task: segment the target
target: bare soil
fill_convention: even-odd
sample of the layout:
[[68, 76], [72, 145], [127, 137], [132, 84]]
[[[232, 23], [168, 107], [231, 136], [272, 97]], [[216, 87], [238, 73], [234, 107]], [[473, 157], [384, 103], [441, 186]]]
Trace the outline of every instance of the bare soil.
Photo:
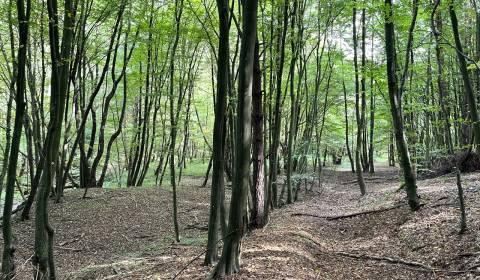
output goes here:
[[[376, 175], [366, 175], [368, 195], [361, 197], [354, 175], [348, 171], [326, 170], [322, 187], [316, 186], [307, 195], [302, 188], [299, 202], [274, 211], [267, 227], [249, 233], [244, 240], [241, 272], [230, 279], [480, 279], [480, 208], [478, 204], [480, 196], [480, 173], [463, 174], [467, 209], [468, 231], [462, 235], [458, 234], [459, 213], [455, 178], [449, 175], [417, 182], [423, 207], [418, 212], [411, 212], [405, 202], [405, 192], [396, 192], [400, 185], [396, 168], [378, 168]], [[63, 203], [51, 205], [50, 217], [56, 232], [55, 257], [59, 279], [174, 279], [205, 279], [212, 268], [202, 266], [207, 231], [209, 188], [200, 188], [202, 178], [183, 179], [179, 194], [179, 220], [181, 227], [181, 243], [175, 243], [173, 237], [170, 192], [159, 188], [98, 189], [90, 191], [90, 199], [81, 199], [82, 190], [67, 191]], [[18, 275], [16, 279], [33, 279], [31, 260], [33, 252], [33, 221], [15, 222], [14, 229], [17, 240], [16, 262]], [[327, 218], [377, 209], [388, 210], [332, 220]]]

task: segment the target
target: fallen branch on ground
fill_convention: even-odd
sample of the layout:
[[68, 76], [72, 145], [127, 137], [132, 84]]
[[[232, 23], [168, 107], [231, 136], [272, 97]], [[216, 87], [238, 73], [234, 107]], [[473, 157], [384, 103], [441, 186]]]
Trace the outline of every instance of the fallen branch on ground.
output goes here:
[[[364, 180], [367, 181], [386, 181], [384, 182], [396, 180], [398, 178], [382, 177], [365, 177]], [[342, 185], [356, 184], [359, 182], [355, 179], [350, 181], [342, 182]]]
[[292, 216], [307, 216], [325, 219], [330, 221], [343, 219], [350, 218], [358, 216], [371, 214], [384, 212], [396, 209], [401, 207], [405, 204], [401, 203], [403, 204], [399, 204], [384, 208], [378, 209], [359, 212], [350, 214], [334, 216], [320, 216], [312, 214], [304, 213], [293, 213]]
[[367, 255], [347, 253], [348, 252], [332, 252], [333, 254], [346, 257], [362, 260], [380, 261], [394, 264], [398, 264], [413, 268], [427, 272], [436, 272], [450, 274], [458, 274], [473, 273], [477, 274], [480, 272], [474, 269], [462, 270], [448, 270], [440, 269], [418, 262], [405, 260], [397, 258], [385, 257]]

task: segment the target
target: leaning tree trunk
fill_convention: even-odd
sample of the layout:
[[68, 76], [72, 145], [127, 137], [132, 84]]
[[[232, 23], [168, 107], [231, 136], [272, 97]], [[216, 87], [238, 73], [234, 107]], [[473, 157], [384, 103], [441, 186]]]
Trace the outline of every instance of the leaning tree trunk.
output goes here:
[[19, 0], [17, 3], [17, 9], [19, 25], [19, 41], [15, 100], [16, 106], [16, 110], [12, 140], [9, 156], [7, 177], [2, 229], [3, 231], [4, 244], [2, 262], [2, 279], [12, 279], [14, 276], [14, 256], [15, 248], [13, 238], [11, 223], [11, 218], [14, 196], [14, 191], [16, 180], [17, 165], [23, 124], [26, 105], [25, 98], [26, 81], [25, 76], [26, 60], [30, 14], [31, 10], [31, 0]]
[[247, 0], [243, 2], [242, 39], [239, 66], [237, 109], [237, 117], [235, 141], [236, 152], [235, 155], [235, 168], [234, 179], [232, 187], [232, 198], [229, 217], [228, 231], [226, 236], [221, 258], [215, 269], [210, 277], [215, 278], [219, 278], [225, 275], [230, 275], [239, 271], [241, 243], [245, 232], [246, 209], [250, 169], [251, 129], [251, 101], [254, 57], [257, 23], [257, 12], [258, 0]]
[[[387, 64], [387, 69], [388, 87], [390, 104], [395, 138], [400, 159], [400, 163], [404, 174], [405, 186], [408, 198], [408, 202], [412, 210], [417, 210], [419, 207], [419, 203], [417, 197], [417, 193], [416, 178], [411, 164], [410, 157], [404, 132], [404, 125], [402, 109], [402, 98], [399, 90], [397, 76], [397, 63], [395, 43], [395, 35], [393, 19], [393, 7], [392, 0], [385, 0], [385, 37]], [[411, 48], [411, 37], [415, 25], [416, 13], [410, 27], [408, 49]], [[404, 68], [408, 68], [408, 64], [406, 64]], [[406, 73], [408, 69], [404, 69], [404, 73]], [[416, 4], [416, 0], [414, 0], [414, 4]]]

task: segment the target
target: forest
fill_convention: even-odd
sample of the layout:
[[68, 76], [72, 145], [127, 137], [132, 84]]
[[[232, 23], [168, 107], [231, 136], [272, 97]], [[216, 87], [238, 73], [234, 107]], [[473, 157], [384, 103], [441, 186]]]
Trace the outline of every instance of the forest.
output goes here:
[[28, 279], [438, 279], [477, 279], [480, 275], [480, 65], [480, 4], [475, 0], [101, 0], [1, 0], [0, 7], [0, 173], [1, 280]]

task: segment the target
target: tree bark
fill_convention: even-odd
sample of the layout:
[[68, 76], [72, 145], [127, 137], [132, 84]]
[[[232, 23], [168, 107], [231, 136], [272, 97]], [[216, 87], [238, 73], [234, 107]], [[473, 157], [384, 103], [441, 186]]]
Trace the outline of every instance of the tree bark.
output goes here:
[[465, 55], [462, 44], [460, 38], [458, 27], [458, 21], [454, 7], [455, 1], [452, 0], [449, 4], [449, 11], [455, 43], [460, 72], [462, 76], [464, 84], [465, 96], [468, 102], [470, 111], [470, 116], [473, 123], [473, 127], [476, 149], [477, 152], [480, 152], [480, 124], [475, 95], [473, 90], [472, 85], [468, 71]]
[[357, 126], [357, 132], [355, 154], [355, 168], [357, 176], [357, 181], [359, 185], [361, 194], [362, 196], [366, 194], [366, 187], [365, 182], [363, 176], [361, 156], [363, 142], [362, 137], [364, 129], [363, 128], [363, 119], [360, 106], [360, 87], [359, 80], [358, 57], [357, 51], [358, 45], [356, 23], [357, 13], [356, 0], [354, 2], [352, 22], [353, 30], [354, 67], [355, 73], [355, 103]]
[[4, 243], [2, 262], [2, 279], [12, 279], [14, 276], [14, 255], [15, 249], [12, 232], [11, 219], [17, 171], [17, 166], [23, 125], [26, 106], [25, 98], [26, 82], [26, 60], [28, 37], [30, 16], [31, 12], [31, 0], [17, 0], [17, 10], [19, 25], [18, 31], [19, 35], [18, 60], [17, 67], [15, 104], [16, 102], [16, 110], [12, 140], [11, 149], [9, 153], [8, 168], [6, 185], [5, 200], [3, 212], [3, 221], [2, 228]]
[[253, 136], [252, 151], [253, 173], [253, 181], [251, 185], [252, 207], [250, 222], [250, 226], [253, 228], [260, 228], [264, 226], [264, 204], [265, 200], [264, 191], [264, 154], [263, 131], [263, 124], [262, 81], [261, 77], [262, 73], [260, 67], [259, 43], [257, 38], [255, 46], [254, 58], [253, 75], [252, 104], [252, 132]]
[[235, 146], [237, 150], [235, 154], [235, 170], [234, 179], [232, 187], [232, 197], [229, 218], [228, 230], [226, 236], [221, 258], [215, 269], [210, 277], [215, 279], [238, 272], [240, 268], [240, 256], [241, 244], [245, 231], [246, 209], [250, 169], [251, 129], [251, 106], [253, 75], [254, 54], [257, 24], [257, 14], [258, 0], [245, 0], [242, 5], [243, 14], [242, 25], [243, 30], [239, 66], [237, 109], [237, 117], [235, 141]]
[[217, 0], [217, 6], [219, 18], [219, 42], [217, 64], [217, 89], [215, 107], [215, 114], [213, 138], [212, 163], [212, 181], [210, 203], [210, 211], [208, 229], [208, 235], [207, 248], [204, 263], [204, 265], [210, 265], [217, 261], [218, 257], [218, 234], [220, 223], [220, 210], [221, 206], [224, 202], [222, 196], [225, 186], [224, 170], [225, 164], [225, 122], [228, 91], [229, 67], [229, 35], [230, 31], [229, 20], [229, 0]]
[[[400, 162], [403, 172], [408, 200], [411, 210], [418, 210], [419, 204], [417, 197], [417, 193], [416, 178], [411, 164], [409, 152], [404, 132], [404, 124], [402, 108], [402, 97], [399, 91], [397, 73], [397, 63], [395, 41], [395, 34], [393, 18], [393, 7], [392, 0], [385, 0], [385, 39], [387, 63], [387, 73], [390, 107], [391, 111], [395, 137], [397, 145], [397, 149], [400, 158]], [[406, 54], [408, 54], [411, 47], [411, 39], [416, 20], [416, 12], [414, 15], [409, 32], [409, 41]], [[413, 0], [414, 6], [418, 5], [417, 0]], [[408, 69], [404, 69], [404, 73], [407, 73]], [[405, 68], [408, 68], [408, 63], [406, 63]], [[405, 79], [405, 74], [401, 79]]]

